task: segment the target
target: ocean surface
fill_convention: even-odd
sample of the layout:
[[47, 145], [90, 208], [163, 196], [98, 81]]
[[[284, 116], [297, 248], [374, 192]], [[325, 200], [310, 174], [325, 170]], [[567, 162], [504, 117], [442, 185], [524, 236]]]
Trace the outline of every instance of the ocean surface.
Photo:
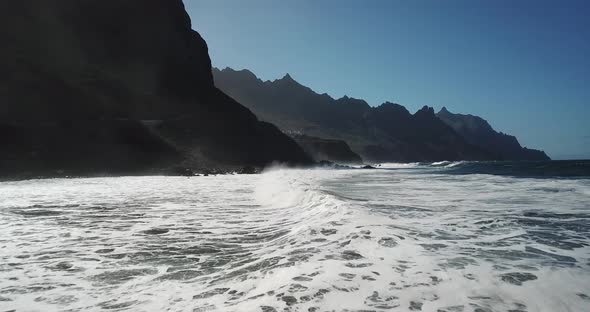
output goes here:
[[590, 162], [382, 164], [377, 170], [289, 169], [273, 168], [260, 175], [226, 175], [202, 177], [135, 177], [35, 180], [0, 183], [0, 311], [429, 311], [590, 311]]

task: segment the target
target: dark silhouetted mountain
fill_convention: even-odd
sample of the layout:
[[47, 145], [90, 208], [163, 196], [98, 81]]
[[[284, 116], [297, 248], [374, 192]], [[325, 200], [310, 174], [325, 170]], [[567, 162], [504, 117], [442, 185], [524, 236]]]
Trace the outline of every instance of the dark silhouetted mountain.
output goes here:
[[298, 144], [310, 155], [314, 158], [314, 160], [319, 162], [323, 161], [327, 161], [341, 163], [352, 163], [357, 164], [363, 162], [360, 156], [352, 151], [345, 141], [325, 139], [303, 135], [294, 135], [293, 137]]
[[525, 148], [521, 146], [516, 137], [495, 131], [487, 121], [477, 116], [451, 113], [444, 106], [436, 115], [458, 133], [465, 138], [467, 142], [480, 147], [486, 150], [496, 153], [500, 159], [509, 160], [550, 160], [550, 158], [542, 151]]
[[181, 0], [64, 0], [56, 1], [34, 0], [0, 2], [0, 73], [0, 132], [1, 143], [0, 174], [16, 174], [26, 171], [39, 174], [60, 170], [83, 173], [136, 171], [178, 165], [196, 168], [222, 166], [262, 165], [274, 161], [305, 163], [310, 159], [295, 142], [272, 125], [258, 121], [253, 113], [214, 87], [207, 45], [199, 34], [191, 29], [191, 23]]
[[326, 94], [319, 94], [297, 82], [289, 75], [274, 81], [262, 81], [248, 70], [236, 71], [228, 68], [220, 70], [214, 68], [213, 73], [216, 86], [249, 108], [262, 119], [277, 124], [284, 132], [302, 134], [325, 139], [343, 140], [366, 161], [427, 161], [450, 160], [488, 160], [493, 158], [491, 154], [467, 142], [450, 127], [437, 118], [432, 108], [425, 107], [414, 114], [409, 113], [402, 105], [387, 103], [371, 108], [365, 101], [346, 97], [334, 99]]

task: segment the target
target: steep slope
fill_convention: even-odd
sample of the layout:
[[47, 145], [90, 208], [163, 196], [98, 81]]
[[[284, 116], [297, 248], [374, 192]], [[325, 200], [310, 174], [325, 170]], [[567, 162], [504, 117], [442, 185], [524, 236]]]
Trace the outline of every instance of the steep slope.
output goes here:
[[314, 158], [315, 161], [330, 161], [340, 163], [347, 163], [358, 164], [363, 162], [360, 156], [352, 151], [346, 142], [339, 140], [324, 139], [305, 135], [294, 135], [293, 137], [298, 144], [310, 155]]
[[[310, 159], [297, 144], [271, 124], [261, 122], [247, 109], [214, 87], [207, 45], [199, 34], [191, 29], [191, 23], [181, 0], [64, 0], [56, 1], [34, 0], [0, 2], [0, 40], [3, 44], [0, 54], [0, 128], [3, 141], [0, 156], [0, 174], [13, 174], [29, 170], [41, 173], [60, 171], [84, 173], [135, 171], [180, 165], [194, 168], [251, 165], [262, 165], [274, 161], [305, 163]], [[23, 140], [9, 139], [16, 132]]]
[[404, 107], [398, 104], [386, 103], [371, 109], [367, 119], [367, 124], [372, 125], [377, 137], [383, 138], [380, 145], [386, 149], [381, 150], [370, 147], [371, 158], [383, 161], [389, 161], [392, 154], [395, 160], [408, 161], [471, 160], [488, 160], [492, 158], [490, 154], [479, 148], [467, 143], [449, 127], [435, 116], [433, 108], [425, 106], [414, 114], [410, 114]]
[[516, 137], [495, 131], [486, 120], [477, 116], [451, 113], [444, 106], [437, 114], [438, 117], [462, 136], [469, 142], [486, 150], [496, 153], [501, 159], [510, 160], [549, 160], [550, 158], [543, 151], [525, 148], [521, 146]]
[[414, 114], [409, 113], [402, 105], [386, 103], [374, 108], [369, 106], [365, 101], [346, 97], [336, 100], [325, 94], [319, 94], [297, 82], [289, 75], [274, 81], [263, 81], [247, 70], [237, 71], [227, 68], [223, 70], [214, 69], [213, 73], [216, 85], [222, 90], [248, 107], [262, 119], [276, 124], [285, 131], [328, 139], [344, 140], [358, 154], [366, 161], [419, 161], [492, 159], [491, 155], [479, 148], [468, 143], [451, 128], [438, 119], [431, 108], [426, 107]]

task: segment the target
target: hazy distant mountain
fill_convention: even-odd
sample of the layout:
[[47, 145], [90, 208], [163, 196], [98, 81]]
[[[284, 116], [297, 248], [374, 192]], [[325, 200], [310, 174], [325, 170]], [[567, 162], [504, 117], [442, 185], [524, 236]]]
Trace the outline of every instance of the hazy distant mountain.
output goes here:
[[357, 164], [363, 162], [362, 158], [357, 154], [353, 152], [345, 141], [341, 140], [336, 140], [326, 139], [297, 134], [292, 134], [295, 140], [307, 153], [313, 157], [315, 161], [321, 161], [325, 160], [335, 162], [342, 164]]
[[516, 137], [495, 131], [487, 121], [477, 116], [451, 113], [444, 106], [437, 114], [438, 117], [450, 126], [470, 143], [498, 154], [501, 159], [512, 160], [549, 160], [550, 158], [543, 151], [525, 148], [521, 146]]
[[213, 73], [216, 86], [249, 108], [262, 119], [276, 124], [285, 132], [303, 134], [320, 138], [343, 140], [347, 142], [354, 151], [368, 161], [427, 161], [450, 160], [485, 160], [494, 158], [492, 154], [478, 147], [468, 143], [450, 127], [436, 117], [432, 108], [424, 107], [413, 115], [399, 104], [385, 103], [377, 107], [370, 107], [365, 101], [346, 97], [334, 99], [326, 94], [319, 94], [297, 82], [289, 75], [274, 81], [263, 81], [247, 70], [237, 71], [228, 68], [220, 70], [214, 68]]
[[232, 165], [262, 165], [273, 161], [308, 162], [309, 158], [297, 144], [271, 124], [258, 121], [253, 113], [214, 87], [207, 45], [198, 33], [191, 29], [191, 23], [181, 0], [137, 0], [115, 1], [93, 0], [20, 0], [0, 2], [0, 71], [0, 140], [0, 174], [51, 174], [55, 172], [93, 173], [134, 172], [179, 164], [193, 168]]

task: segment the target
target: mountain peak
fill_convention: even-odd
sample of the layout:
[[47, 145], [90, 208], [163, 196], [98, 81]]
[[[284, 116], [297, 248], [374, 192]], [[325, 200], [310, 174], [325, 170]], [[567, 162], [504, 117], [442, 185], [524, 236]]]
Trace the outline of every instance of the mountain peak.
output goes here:
[[261, 81], [253, 72], [247, 69], [245, 69], [237, 70], [230, 67], [226, 67], [222, 69], [216, 68], [218, 67], [213, 67], [212, 69], [213, 75], [214, 77], [218, 77], [222, 75], [223, 74], [227, 75], [231, 75], [244, 81], [252, 80]]
[[439, 114], [444, 113], [442, 114], [447, 114], [451, 112], [445, 107], [447, 106], [443, 106], [439, 112]]
[[289, 73], [286, 73], [282, 78], [274, 80], [274, 81], [271, 82], [276, 82], [288, 85], [293, 85], [300, 84], [296, 81], [295, 81]]
[[434, 113], [434, 109], [431, 107], [425, 105], [419, 110], [414, 114], [417, 115], [432, 116], [436, 115]]
[[244, 69], [238, 70], [228, 67], [227, 67], [223, 69], [222, 72], [226, 72], [235, 73], [240, 75], [251, 79], [257, 79], [258, 81], [258, 78], [254, 73], [247, 69]]
[[302, 85], [294, 79], [293, 78], [289, 73], [287, 73], [280, 79], [273, 81], [271, 82], [275, 83], [280, 86], [287, 87], [302, 87], [311, 91], [312, 90]]

